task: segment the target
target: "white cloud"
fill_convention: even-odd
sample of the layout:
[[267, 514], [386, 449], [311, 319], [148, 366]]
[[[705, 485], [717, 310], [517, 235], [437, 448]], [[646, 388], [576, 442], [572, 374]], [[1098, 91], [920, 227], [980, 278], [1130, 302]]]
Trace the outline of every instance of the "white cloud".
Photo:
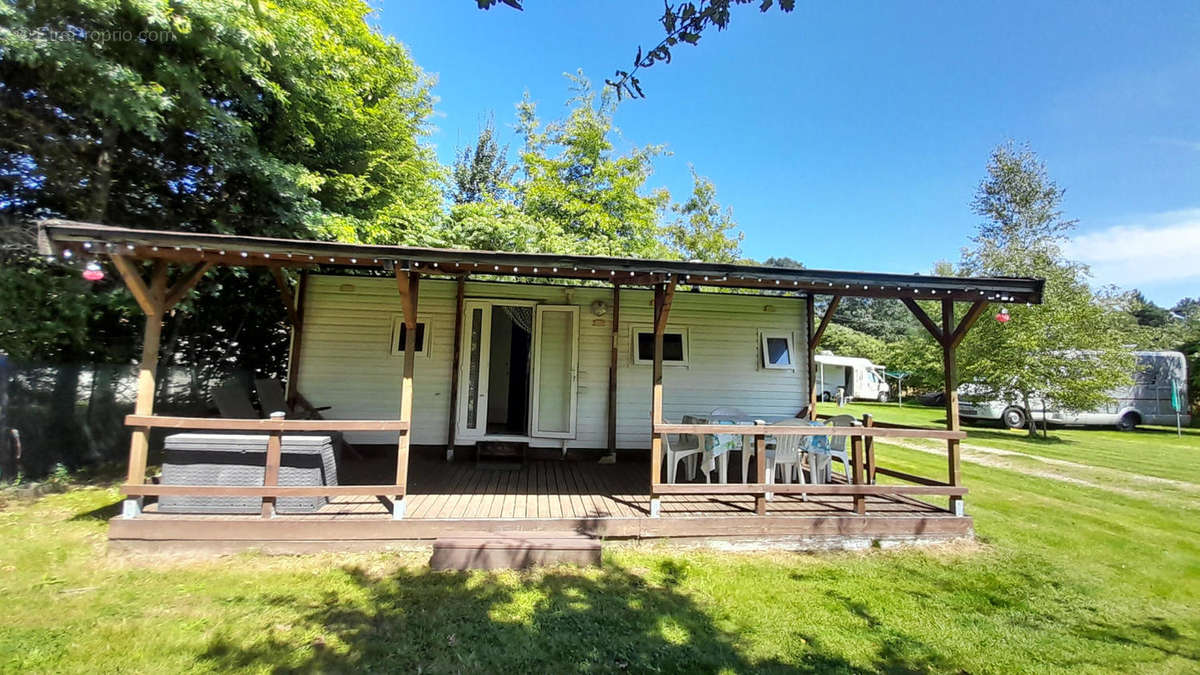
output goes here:
[[1133, 222], [1075, 236], [1066, 248], [1067, 255], [1090, 265], [1095, 283], [1114, 284], [1127, 288], [1157, 286], [1200, 279], [1200, 208], [1162, 213], [1141, 218]]

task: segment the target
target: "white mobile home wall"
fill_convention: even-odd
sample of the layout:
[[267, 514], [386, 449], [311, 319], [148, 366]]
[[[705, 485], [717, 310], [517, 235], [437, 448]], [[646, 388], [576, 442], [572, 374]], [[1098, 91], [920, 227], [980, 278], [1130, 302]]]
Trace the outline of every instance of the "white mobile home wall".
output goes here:
[[[678, 422], [682, 415], [731, 406], [757, 415], [795, 415], [807, 405], [805, 299], [798, 297], [761, 296], [676, 291], [667, 330], [687, 329], [689, 364], [664, 366], [664, 416]], [[394, 419], [398, 417], [403, 356], [391, 352], [392, 319], [403, 312], [394, 279], [309, 274], [304, 283], [302, 334], [298, 368], [299, 391], [314, 405], [333, 407], [323, 414], [330, 419]], [[611, 326], [612, 289], [468, 281], [465, 287], [466, 298], [533, 300], [548, 304], [580, 305], [577, 433], [568, 448], [604, 448], [607, 444], [607, 397]], [[413, 444], [446, 444], [448, 427], [456, 284], [450, 280], [421, 279], [417, 320], [426, 324], [427, 353], [416, 356], [414, 383]], [[642, 449], [649, 448], [651, 366], [633, 364], [632, 328], [652, 326], [652, 291], [627, 289], [621, 291], [618, 373], [617, 448]], [[790, 333], [796, 350], [794, 370], [763, 369], [760, 333]], [[347, 434], [348, 440], [358, 443], [392, 443], [395, 434], [363, 432]], [[590, 305], [600, 299], [609, 309], [603, 316], [595, 316]], [[533, 438], [532, 446], [559, 447], [559, 440]]]

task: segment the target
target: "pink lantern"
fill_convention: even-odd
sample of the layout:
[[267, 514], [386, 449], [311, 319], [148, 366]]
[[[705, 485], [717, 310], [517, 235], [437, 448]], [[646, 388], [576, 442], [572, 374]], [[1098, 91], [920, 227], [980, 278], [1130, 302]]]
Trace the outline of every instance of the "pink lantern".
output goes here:
[[1002, 324], [1005, 324], [1011, 320], [1011, 316], [1006, 308], [1002, 308], [1000, 312], [994, 316], [995, 320]]
[[92, 261], [87, 263], [84, 270], [82, 272], [82, 277], [86, 280], [92, 282], [96, 282], [104, 279], [105, 273], [97, 261]]

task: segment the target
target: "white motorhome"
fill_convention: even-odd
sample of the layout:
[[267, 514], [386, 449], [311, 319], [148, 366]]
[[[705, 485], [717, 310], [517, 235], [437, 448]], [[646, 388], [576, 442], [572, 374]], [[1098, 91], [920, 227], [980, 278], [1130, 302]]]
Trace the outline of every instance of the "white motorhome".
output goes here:
[[889, 389], [884, 373], [885, 368], [865, 358], [838, 356], [827, 351], [814, 356], [817, 369], [817, 389], [822, 401], [829, 401], [835, 399], [839, 388], [844, 388], [846, 398], [884, 402], [889, 401]]
[[1027, 411], [1019, 402], [1000, 400], [971, 400], [971, 390], [969, 385], [960, 388], [960, 394], [965, 400], [959, 406], [960, 417], [967, 421], [984, 420], [999, 421], [1010, 429], [1027, 427], [1030, 413], [1037, 420], [1059, 425], [1098, 426], [1115, 426], [1121, 430], [1131, 430], [1140, 424], [1175, 426], [1177, 421], [1176, 412], [1172, 404], [1172, 388], [1178, 386], [1177, 397], [1184, 412], [1180, 414], [1179, 421], [1184, 425], [1190, 424], [1190, 415], [1186, 413], [1187, 391], [1187, 364], [1183, 354], [1173, 351], [1135, 351], [1136, 364], [1132, 385], [1114, 391], [1111, 400], [1102, 407], [1088, 411], [1066, 411], [1047, 409], [1040, 400], [1031, 401], [1032, 411]]

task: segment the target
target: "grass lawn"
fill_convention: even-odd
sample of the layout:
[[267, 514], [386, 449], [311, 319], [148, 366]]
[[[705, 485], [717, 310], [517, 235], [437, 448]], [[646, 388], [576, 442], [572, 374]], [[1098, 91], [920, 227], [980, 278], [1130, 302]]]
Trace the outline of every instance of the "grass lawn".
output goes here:
[[[132, 557], [105, 554], [105, 521], [119, 499], [110, 487], [85, 487], [30, 503], [9, 501], [0, 512], [0, 597], [6, 601], [0, 624], [0, 670], [72, 672], [279, 671], [565, 672], [570, 671], [704, 672], [793, 671], [832, 672], [1197, 672], [1200, 668], [1200, 501], [1195, 492], [1131, 492], [967, 461], [963, 467], [980, 542], [935, 549], [822, 554], [730, 553], [608, 546], [602, 569], [551, 568], [527, 573], [434, 573], [424, 564], [428, 555], [404, 553], [271, 557], [248, 554], [216, 559], [189, 559], [166, 555]], [[881, 463], [932, 476], [944, 470], [944, 459], [928, 452], [880, 444]], [[1121, 450], [1072, 430], [1062, 434], [1085, 451], [1070, 455], [1073, 462], [1087, 463]], [[1119, 439], [1148, 439], [1131, 447], [1156, 465], [1165, 453], [1154, 434], [1125, 434]], [[1179, 452], [1200, 453], [1200, 441], [1192, 434]]]
[[[1101, 427], [1084, 428], [1076, 427], [1058, 428], [1051, 426], [1047, 438], [1029, 436], [1025, 430], [1008, 430], [995, 425], [964, 425], [968, 435], [967, 443], [1124, 471], [1133, 471], [1150, 476], [1200, 483], [1200, 428], [1184, 428], [1179, 438], [1174, 427], [1144, 426], [1128, 433]], [[846, 413], [858, 416], [868, 412], [878, 420], [912, 425], [945, 428], [945, 409], [906, 403], [902, 408], [893, 403], [854, 403], [839, 409], [835, 403], [820, 403], [818, 412], [832, 414]]]

